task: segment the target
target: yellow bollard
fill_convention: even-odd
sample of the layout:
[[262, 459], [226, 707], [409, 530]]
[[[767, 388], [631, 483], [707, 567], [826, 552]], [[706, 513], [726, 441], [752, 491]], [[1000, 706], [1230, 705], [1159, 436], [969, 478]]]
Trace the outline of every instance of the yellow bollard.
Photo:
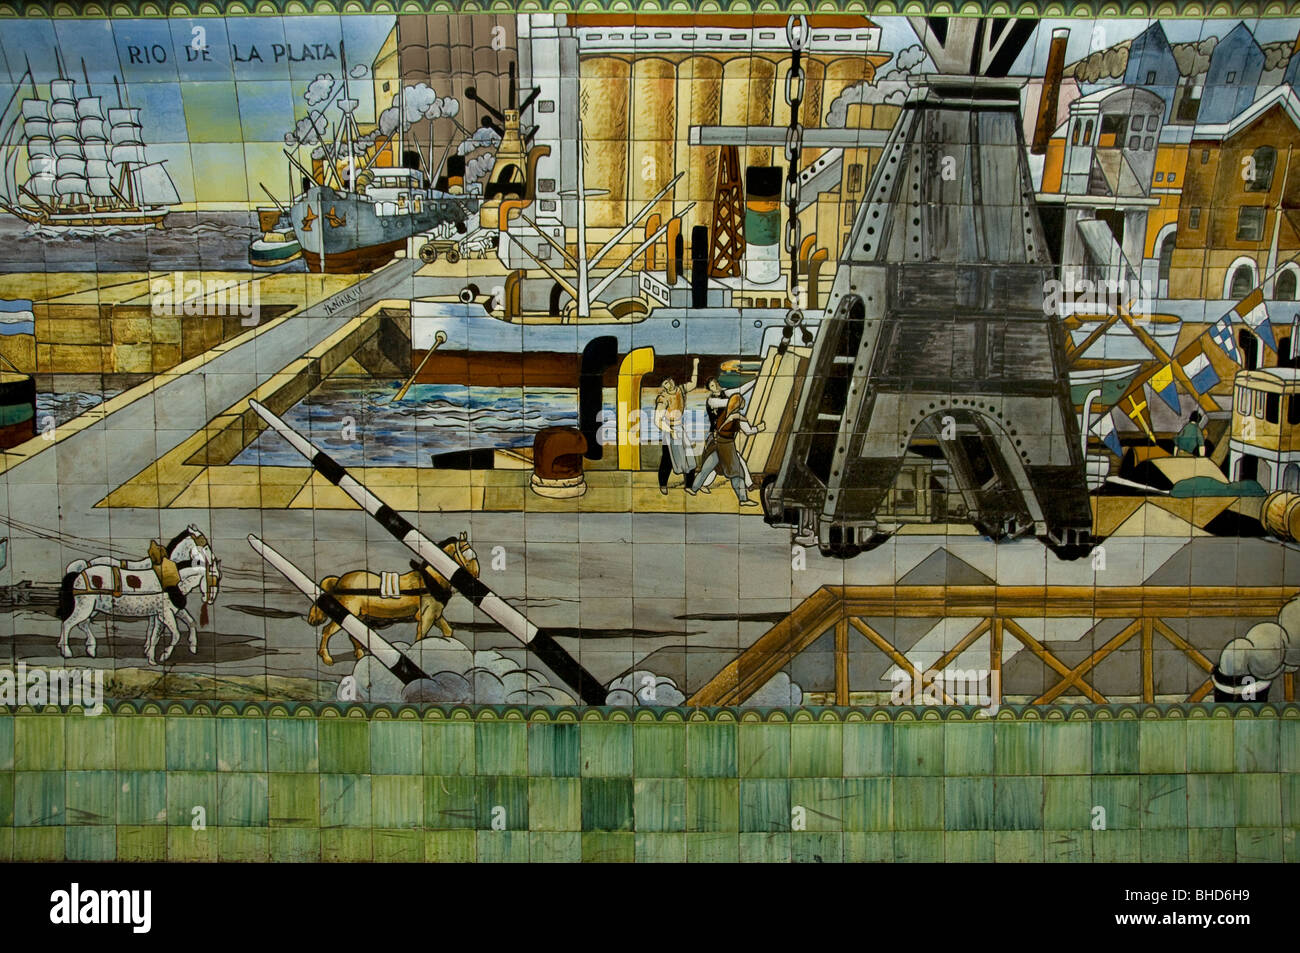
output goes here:
[[640, 397], [642, 377], [654, 369], [654, 348], [642, 347], [633, 350], [626, 355], [620, 364], [617, 385], [617, 437], [618, 469], [623, 470], [641, 470], [639, 433], [640, 429]]

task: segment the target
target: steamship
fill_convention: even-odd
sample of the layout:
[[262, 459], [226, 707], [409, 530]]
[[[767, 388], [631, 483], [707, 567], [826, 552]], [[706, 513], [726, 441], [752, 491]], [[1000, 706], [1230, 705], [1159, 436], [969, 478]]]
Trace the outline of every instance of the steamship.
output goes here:
[[290, 219], [309, 272], [352, 273], [372, 271], [391, 259], [410, 237], [451, 223], [462, 233], [468, 230], [465, 223], [478, 205], [473, 196], [453, 195], [433, 188], [419, 167], [372, 167], [355, 176], [356, 187], [350, 187], [351, 172], [337, 188], [319, 183], [311, 184], [290, 208]]

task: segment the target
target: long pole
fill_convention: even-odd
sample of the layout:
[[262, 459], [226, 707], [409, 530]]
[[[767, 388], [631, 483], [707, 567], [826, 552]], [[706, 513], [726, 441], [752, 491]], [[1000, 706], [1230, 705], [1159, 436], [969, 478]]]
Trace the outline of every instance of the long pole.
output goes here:
[[313, 601], [318, 608], [350, 636], [354, 638], [405, 684], [429, 677], [411, 659], [374, 632], [346, 609], [331, 593], [325, 592], [312, 580], [282, 555], [251, 533], [246, 539], [255, 551], [282, 574], [301, 592]]
[[411, 375], [392, 399], [393, 403], [404, 400], [405, 395], [437, 348], [448, 339], [444, 331], [438, 330], [436, 334], [434, 343]]
[[423, 534], [404, 517], [376, 496], [333, 459], [295, 431], [275, 414], [255, 400], [249, 399], [250, 406], [326, 479], [341, 489], [370, 515], [392, 536], [450, 582], [451, 586], [528, 648], [588, 705], [604, 705], [607, 693], [604, 686], [560, 645], [553, 634], [537, 627]]

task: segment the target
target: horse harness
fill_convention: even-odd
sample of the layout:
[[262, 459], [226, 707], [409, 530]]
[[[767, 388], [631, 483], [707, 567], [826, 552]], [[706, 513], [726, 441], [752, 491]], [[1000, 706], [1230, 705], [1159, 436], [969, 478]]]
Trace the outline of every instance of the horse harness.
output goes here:
[[357, 587], [337, 588], [330, 590], [330, 594], [336, 596], [368, 596], [382, 598], [399, 598], [404, 595], [422, 595], [427, 593], [444, 604], [450, 600], [454, 591], [450, 585], [440, 582], [427, 568], [417, 561], [411, 560], [410, 567], [421, 575], [423, 582], [417, 589], [396, 590], [396, 595], [393, 595], [394, 589], [381, 583], [378, 587]]

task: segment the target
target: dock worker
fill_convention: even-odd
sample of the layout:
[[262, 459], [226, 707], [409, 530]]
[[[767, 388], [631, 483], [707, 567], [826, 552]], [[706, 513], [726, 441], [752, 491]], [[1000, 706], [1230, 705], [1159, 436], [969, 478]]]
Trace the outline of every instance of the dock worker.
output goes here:
[[670, 473], [683, 474], [686, 487], [690, 486], [695, 475], [697, 462], [692, 443], [686, 433], [685, 409], [686, 395], [698, 386], [699, 358], [694, 358], [691, 380], [679, 386], [671, 376], [665, 379], [656, 398], [653, 421], [661, 436], [662, 452], [658, 470], [658, 485], [661, 494], [667, 495], [667, 485]]
[[743, 414], [744, 398], [739, 394], [733, 394], [728, 400], [727, 408], [719, 422], [713, 437], [713, 447], [704, 460], [695, 481], [687, 484], [687, 493], [693, 496], [698, 492], [695, 488], [696, 484], [702, 487], [718, 468], [730, 481], [741, 507], [757, 506], [758, 502], [748, 498], [748, 470], [735, 445], [735, 440], [740, 433], [751, 435], [764, 431], [766, 426], [761, 423], [755, 428]]
[[[726, 411], [730, 398], [735, 395], [747, 396], [757, 383], [757, 377], [745, 384], [734, 388], [723, 388], [717, 377], [712, 377], [706, 383], [708, 394], [705, 405], [709, 426], [709, 431], [700, 457], [707, 458], [714, 448], [717, 427]], [[716, 469], [703, 479], [697, 479], [690, 485], [693, 490], [706, 493], [717, 474]], [[749, 489], [756, 489], [746, 461], [743, 456], [738, 454], [737, 458], [744, 471], [745, 483]]]
[[1187, 422], [1178, 433], [1174, 440], [1176, 456], [1185, 453], [1189, 455], [1204, 456], [1205, 452], [1205, 438], [1200, 426], [1202, 416], [1199, 411], [1195, 410], [1190, 414]]

